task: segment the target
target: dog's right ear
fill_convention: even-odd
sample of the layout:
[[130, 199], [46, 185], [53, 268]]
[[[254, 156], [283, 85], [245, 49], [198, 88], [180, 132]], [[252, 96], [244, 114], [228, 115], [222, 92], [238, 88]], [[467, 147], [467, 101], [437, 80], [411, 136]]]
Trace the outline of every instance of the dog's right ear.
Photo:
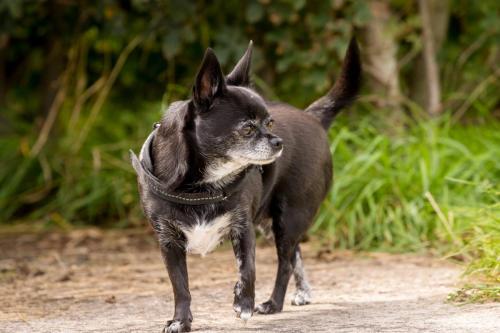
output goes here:
[[228, 85], [243, 86], [250, 86], [250, 74], [251, 60], [253, 47], [253, 43], [254, 42], [250, 41], [246, 51], [242, 58], [238, 62], [235, 67], [232, 71], [227, 77], [226, 81]]
[[198, 108], [208, 108], [215, 97], [223, 93], [226, 88], [226, 84], [220, 65], [216, 56], [212, 49], [208, 48], [206, 51], [199, 70], [197, 74], [193, 88], [193, 101]]

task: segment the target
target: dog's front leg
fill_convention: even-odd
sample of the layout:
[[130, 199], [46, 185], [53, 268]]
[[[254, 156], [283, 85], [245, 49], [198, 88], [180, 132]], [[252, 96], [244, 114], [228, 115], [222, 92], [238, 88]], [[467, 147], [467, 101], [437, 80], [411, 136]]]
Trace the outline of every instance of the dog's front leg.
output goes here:
[[175, 310], [173, 319], [168, 321], [163, 331], [165, 333], [189, 332], [191, 329], [192, 315], [190, 310], [191, 296], [189, 291], [187, 265], [186, 264], [186, 253], [184, 248], [177, 244], [166, 244], [161, 246], [161, 251], [169, 276], [174, 292]]
[[234, 232], [232, 232], [231, 237], [233, 248], [236, 257], [239, 274], [239, 278], [234, 289], [234, 300], [233, 307], [238, 317], [246, 321], [252, 316], [254, 308], [255, 298], [255, 233], [252, 224], [248, 223], [245, 227]]

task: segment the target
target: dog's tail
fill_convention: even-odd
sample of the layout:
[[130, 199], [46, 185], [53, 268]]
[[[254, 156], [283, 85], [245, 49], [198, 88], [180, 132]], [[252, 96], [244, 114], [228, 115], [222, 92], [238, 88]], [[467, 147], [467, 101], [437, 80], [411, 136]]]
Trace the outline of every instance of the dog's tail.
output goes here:
[[318, 118], [325, 129], [328, 129], [336, 115], [344, 108], [350, 105], [355, 99], [359, 91], [361, 84], [361, 63], [358, 46], [355, 38], [353, 37], [350, 42], [344, 60], [340, 75], [331, 90], [324, 96], [314, 102], [306, 108], [305, 112], [309, 113]]

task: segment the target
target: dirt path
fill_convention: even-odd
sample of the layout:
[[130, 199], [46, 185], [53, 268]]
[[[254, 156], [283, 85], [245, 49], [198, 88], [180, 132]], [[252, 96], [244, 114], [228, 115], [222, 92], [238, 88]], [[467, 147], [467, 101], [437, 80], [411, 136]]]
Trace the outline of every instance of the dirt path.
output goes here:
[[[354, 255], [347, 253], [331, 253], [318, 258], [312, 246], [305, 246], [304, 252], [305, 264], [314, 290], [313, 304], [301, 307], [291, 306], [288, 300], [282, 313], [269, 316], [254, 315], [246, 325], [236, 318], [232, 309], [232, 291], [236, 276], [235, 262], [230, 250], [223, 248], [205, 258], [191, 256], [189, 260], [190, 282], [193, 301], [192, 308], [194, 317], [193, 330], [200, 332], [500, 332], [500, 304], [469, 305], [459, 306], [445, 304], [444, 299], [457, 283], [461, 268], [446, 262], [421, 256], [380, 254]], [[152, 236], [134, 233], [102, 232], [96, 230], [75, 231], [68, 235], [52, 234], [48, 235], [0, 236], [0, 332], [159, 332], [173, 311], [173, 299], [168, 279]], [[273, 248], [268, 246], [257, 249], [257, 302], [264, 301], [271, 291], [276, 266]], [[289, 298], [294, 287], [290, 284]]]

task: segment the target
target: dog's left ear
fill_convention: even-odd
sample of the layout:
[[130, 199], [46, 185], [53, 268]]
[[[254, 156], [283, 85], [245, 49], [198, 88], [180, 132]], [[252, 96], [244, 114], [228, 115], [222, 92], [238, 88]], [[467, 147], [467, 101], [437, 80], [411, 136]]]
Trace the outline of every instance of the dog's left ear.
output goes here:
[[203, 60], [195, 80], [195, 83], [193, 87], [193, 100], [197, 107], [204, 108], [208, 108], [215, 97], [223, 93], [226, 88], [226, 84], [220, 65], [216, 56], [212, 49], [208, 48], [205, 53]]
[[242, 86], [250, 86], [250, 72], [253, 43], [254, 42], [250, 41], [247, 50], [243, 56], [238, 62], [232, 72], [227, 76], [226, 80], [227, 84], [231, 85]]

